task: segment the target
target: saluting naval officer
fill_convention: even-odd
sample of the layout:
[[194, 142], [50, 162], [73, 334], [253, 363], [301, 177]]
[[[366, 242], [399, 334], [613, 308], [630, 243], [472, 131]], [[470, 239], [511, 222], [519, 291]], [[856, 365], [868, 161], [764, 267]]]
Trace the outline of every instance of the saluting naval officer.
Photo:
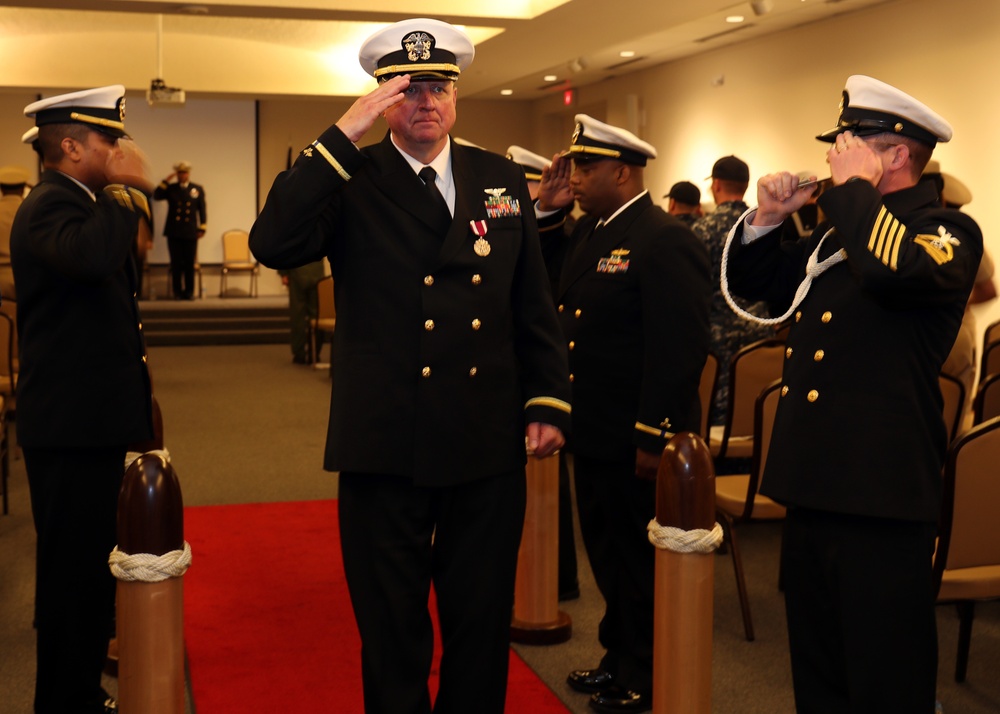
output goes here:
[[[816, 137], [832, 145], [827, 153], [832, 183], [817, 200], [827, 218], [807, 240], [781, 243], [779, 225], [810, 198], [815, 186], [798, 188], [798, 177], [792, 172], [773, 173], [757, 181], [757, 208], [735, 227], [730, 245], [728, 282], [733, 292], [748, 298], [792, 302], [783, 381], [761, 492], [788, 506], [783, 571], [795, 700], [798, 712], [908, 712], [931, 714], [935, 708], [937, 645], [932, 569], [936, 525], [941, 509], [941, 474], [947, 441], [937, 376], [957, 335], [983, 250], [981, 231], [969, 216], [940, 206], [933, 184], [918, 181], [937, 143], [952, 139], [952, 126], [932, 109], [897, 88], [865, 75], [853, 75], [846, 81], [838, 125]], [[791, 301], [803, 279], [809, 281], [805, 297]]]
[[569, 352], [573, 399], [571, 450], [573, 454], [577, 500], [582, 535], [595, 578], [607, 606], [598, 633], [606, 654], [596, 668], [570, 672], [568, 682], [575, 690], [591, 693], [590, 707], [603, 712], [639, 712], [651, 707], [655, 549], [648, 542], [647, 526], [655, 514], [655, 476], [665, 444], [677, 431], [698, 431], [700, 412], [697, 390], [709, 342], [710, 265], [706, 249], [686, 225], [654, 204], [644, 185], [643, 172], [648, 160], [657, 156], [654, 147], [625, 130], [579, 114], [571, 146], [544, 171], [537, 210], [542, 214], [569, 206], [574, 199], [586, 214], [564, 242], [560, 283], [555, 296], [562, 330]]
[[[520, 168], [502, 156], [456, 142], [448, 136], [456, 117], [457, 79], [473, 60], [474, 47], [463, 30], [433, 19], [409, 19], [376, 31], [360, 48], [360, 63], [378, 82], [378, 88], [360, 99], [277, 177], [251, 233], [251, 249], [265, 265], [283, 270], [328, 256], [334, 280], [338, 319], [332, 347], [333, 383], [325, 469], [340, 472], [339, 507], [344, 567], [359, 630], [366, 711], [402, 714], [432, 711], [427, 683], [434, 646], [427, 594], [434, 585], [444, 647], [434, 713], [504, 712], [515, 567], [524, 516], [526, 445], [542, 456], [561, 448], [569, 421], [569, 388], [566, 356], [548, 287], [526, 181]], [[380, 143], [359, 149], [354, 145], [383, 115], [390, 129]]]
[[171, 275], [173, 292], [176, 299], [192, 300], [194, 296], [194, 277], [198, 240], [204, 236], [207, 226], [207, 208], [204, 187], [190, 181], [191, 164], [185, 160], [173, 165], [174, 172], [161, 181], [156, 187], [153, 194], [154, 199], [167, 201], [168, 209], [164, 224], [164, 234], [167, 239], [171, 265]]
[[20, 374], [17, 386], [17, 433], [26, 466], [37, 538], [36, 592], [37, 668], [34, 710], [37, 714], [98, 713], [117, 710], [100, 685], [114, 613], [115, 582], [107, 561], [115, 545], [117, 504], [124, 473], [126, 445], [153, 438], [150, 385], [136, 294], [137, 277], [132, 253], [139, 222], [149, 220], [147, 194], [153, 190], [142, 154], [124, 132], [124, 86], [115, 85], [51, 97], [29, 104], [23, 112], [36, 123], [23, 137], [40, 155], [44, 171], [14, 218], [11, 240], [12, 263], [18, 291], [17, 314], [20, 342]]

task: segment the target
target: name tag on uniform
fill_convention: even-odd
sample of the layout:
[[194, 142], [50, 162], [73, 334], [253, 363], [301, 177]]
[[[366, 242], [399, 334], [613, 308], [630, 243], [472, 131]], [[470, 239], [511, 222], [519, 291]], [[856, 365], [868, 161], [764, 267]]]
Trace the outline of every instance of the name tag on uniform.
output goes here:
[[621, 249], [613, 250], [610, 256], [601, 258], [598, 263], [597, 268], [597, 272], [610, 274], [627, 272], [629, 265], [629, 250]]

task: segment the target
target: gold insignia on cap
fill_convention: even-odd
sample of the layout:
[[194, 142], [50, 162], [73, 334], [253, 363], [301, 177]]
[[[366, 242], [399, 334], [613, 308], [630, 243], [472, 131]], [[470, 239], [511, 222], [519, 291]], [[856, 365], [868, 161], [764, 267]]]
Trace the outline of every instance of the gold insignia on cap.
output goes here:
[[126, 102], [126, 98], [122, 97], [120, 101], [119, 107], [119, 111], [120, 121], [124, 122], [126, 113], [125, 110]]
[[579, 137], [583, 131], [583, 127], [582, 123], [577, 122], [575, 126], [574, 132], [571, 139], [571, 143], [576, 143]]
[[410, 62], [421, 60], [425, 61], [429, 60], [435, 43], [434, 37], [428, 33], [424, 32], [413, 32], [404, 38], [401, 42], [402, 47], [407, 51], [407, 57]]

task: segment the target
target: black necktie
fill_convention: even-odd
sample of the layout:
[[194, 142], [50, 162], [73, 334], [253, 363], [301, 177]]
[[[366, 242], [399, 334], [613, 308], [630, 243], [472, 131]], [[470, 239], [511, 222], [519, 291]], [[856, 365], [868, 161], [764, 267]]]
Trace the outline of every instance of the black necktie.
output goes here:
[[451, 212], [446, 201], [435, 183], [436, 173], [434, 169], [429, 166], [424, 166], [418, 173], [419, 176], [425, 183], [432, 203], [438, 206], [445, 214], [450, 222], [452, 217]]

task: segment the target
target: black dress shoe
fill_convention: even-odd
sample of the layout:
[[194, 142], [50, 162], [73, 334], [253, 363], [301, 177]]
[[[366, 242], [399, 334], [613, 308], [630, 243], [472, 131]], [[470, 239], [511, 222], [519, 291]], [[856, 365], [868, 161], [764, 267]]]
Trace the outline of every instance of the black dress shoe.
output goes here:
[[614, 675], [600, 668], [596, 668], [591, 670], [579, 670], [571, 672], [567, 678], [567, 682], [571, 688], [579, 692], [590, 693], [601, 692], [613, 686], [614, 682]]
[[651, 696], [632, 691], [618, 685], [612, 685], [609, 689], [593, 694], [590, 701], [591, 708], [604, 714], [617, 714], [622, 713], [645, 712], [652, 709], [652, 700]]

